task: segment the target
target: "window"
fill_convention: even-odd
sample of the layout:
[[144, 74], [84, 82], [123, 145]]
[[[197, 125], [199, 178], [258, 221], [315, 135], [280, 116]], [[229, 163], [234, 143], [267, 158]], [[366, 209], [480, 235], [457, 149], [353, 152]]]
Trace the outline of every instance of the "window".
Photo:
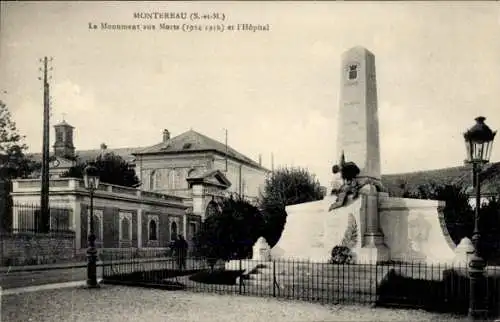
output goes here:
[[357, 78], [358, 66], [359, 65], [354, 64], [353, 65], [349, 65], [349, 74], [348, 76], [349, 80], [353, 80]]
[[183, 149], [187, 149], [191, 148], [192, 144], [190, 143], [186, 143], [183, 145]]
[[[96, 238], [96, 246], [103, 243], [103, 210], [95, 209], [93, 211], [93, 231]], [[90, 227], [90, 209], [88, 209], [87, 214], [88, 218], [87, 227], [87, 231], [89, 235], [91, 231]]]
[[60, 129], [59, 131], [56, 131], [56, 141], [59, 142], [63, 142], [63, 133]]
[[177, 224], [174, 220], [171, 224], [170, 231], [171, 240], [173, 240], [177, 238]]
[[150, 174], [149, 181], [149, 190], [152, 191], [156, 188], [156, 170], [152, 170]]
[[191, 222], [189, 225], [189, 235], [192, 239], [195, 235], [197, 230], [196, 229], [196, 224], [195, 222]]
[[132, 238], [132, 214], [130, 213], [119, 213], [119, 224], [120, 222], [119, 231], [119, 237], [120, 241], [130, 241]]
[[219, 208], [217, 204], [213, 199], [212, 202], [211, 200], [207, 206], [206, 211], [206, 218], [211, 217], [209, 216], [215, 215], [219, 212]]
[[169, 171], [169, 179], [168, 181], [169, 187], [167, 188], [171, 189], [175, 189], [175, 171], [176, 173], [175, 169], [171, 169], [173, 170]]
[[71, 210], [69, 209], [65, 209], [51, 208], [50, 211], [50, 229], [53, 230], [57, 230], [62, 231], [71, 229], [70, 220], [70, 216]]
[[247, 187], [246, 182], [243, 178], [241, 185], [241, 195], [243, 196], [247, 195]]
[[194, 168], [190, 168], [192, 169], [189, 169], [187, 173], [187, 177], [191, 177], [195, 175], [196, 171], [196, 169]]
[[148, 225], [148, 240], [153, 241], [159, 240], [158, 239], [158, 224], [159, 220], [158, 216], [154, 215], [156, 216], [149, 216]]

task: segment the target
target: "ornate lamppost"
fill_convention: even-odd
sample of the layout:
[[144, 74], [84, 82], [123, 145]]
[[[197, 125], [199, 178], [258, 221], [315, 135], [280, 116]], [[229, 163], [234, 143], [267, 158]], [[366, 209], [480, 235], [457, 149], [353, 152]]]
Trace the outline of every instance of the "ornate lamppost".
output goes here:
[[95, 166], [89, 165], [84, 170], [84, 180], [85, 188], [89, 191], [90, 195], [90, 229], [88, 237], [88, 241], [87, 258], [88, 262], [87, 267], [87, 287], [92, 288], [98, 288], [99, 284], [97, 282], [97, 250], [95, 246], [95, 242], [96, 238], [94, 230], [93, 207], [93, 203], [94, 191], [98, 188], [100, 179], [98, 170]]
[[481, 254], [480, 237], [481, 239], [480, 222], [480, 206], [481, 202], [480, 185], [480, 175], [482, 167], [489, 162], [491, 154], [493, 141], [496, 134], [484, 122], [486, 117], [476, 117], [476, 124], [464, 133], [467, 155], [466, 164], [472, 164], [473, 176], [476, 204], [475, 208], [474, 229], [472, 237], [472, 241], [474, 246], [474, 251], [469, 264], [470, 288], [469, 317], [473, 319], [485, 319], [487, 314], [486, 301], [486, 288], [485, 269], [486, 263]]

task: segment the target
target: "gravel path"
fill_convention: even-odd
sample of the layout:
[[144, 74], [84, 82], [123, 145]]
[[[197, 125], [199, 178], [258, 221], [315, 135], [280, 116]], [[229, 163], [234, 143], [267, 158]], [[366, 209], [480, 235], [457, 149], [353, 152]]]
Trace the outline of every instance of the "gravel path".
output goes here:
[[194, 293], [183, 291], [172, 291], [104, 285], [100, 290], [89, 290], [81, 288], [71, 288], [3, 296], [2, 301], [2, 321], [16, 322], [14, 321], [61, 321], [84, 322], [115, 321], [119, 322], [134, 321], [160, 322], [169, 321], [218, 321], [237, 321], [241, 322], [250, 321], [357, 321], [466, 321], [465, 317], [459, 320], [449, 315], [437, 314], [414, 310], [400, 310], [354, 306], [329, 306], [309, 303], [244, 296], [232, 296], [203, 293]]

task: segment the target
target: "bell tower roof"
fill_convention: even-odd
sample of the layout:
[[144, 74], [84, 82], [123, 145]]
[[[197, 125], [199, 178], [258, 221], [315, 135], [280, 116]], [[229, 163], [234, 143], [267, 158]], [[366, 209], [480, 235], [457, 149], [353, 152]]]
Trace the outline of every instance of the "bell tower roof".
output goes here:
[[72, 126], [63, 119], [60, 123], [54, 125], [54, 127], [62, 127], [75, 128]]

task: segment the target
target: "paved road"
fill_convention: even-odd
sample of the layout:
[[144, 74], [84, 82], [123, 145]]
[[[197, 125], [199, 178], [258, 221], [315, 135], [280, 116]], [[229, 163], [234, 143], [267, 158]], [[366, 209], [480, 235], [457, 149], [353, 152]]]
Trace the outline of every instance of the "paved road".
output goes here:
[[[81, 268], [70, 268], [36, 271], [8, 272], [0, 274], [0, 285], [3, 289], [7, 289], [41, 285], [55, 283], [61, 283], [77, 281], [82, 281], [86, 279], [86, 267]], [[97, 267], [98, 278], [102, 277], [102, 268]]]
[[[54, 268], [46, 267], [46, 269], [32, 270], [27, 270], [19, 271], [19, 267], [16, 271], [0, 270], [0, 286], [4, 289], [8, 289], [58, 283], [62, 283], [80, 281], [86, 280], [86, 268], [84, 263], [78, 265], [81, 267], [71, 268]], [[141, 271], [147, 271], [151, 270], [171, 268], [175, 267], [175, 263], [173, 260], [155, 259], [144, 259], [140, 260], [135, 260], [132, 264], [126, 260], [121, 263], [114, 263], [113, 268], [116, 272], [120, 271], [124, 272]], [[188, 267], [204, 267], [203, 263], [188, 261]], [[101, 279], [103, 270], [102, 266], [97, 266], [97, 277]]]

